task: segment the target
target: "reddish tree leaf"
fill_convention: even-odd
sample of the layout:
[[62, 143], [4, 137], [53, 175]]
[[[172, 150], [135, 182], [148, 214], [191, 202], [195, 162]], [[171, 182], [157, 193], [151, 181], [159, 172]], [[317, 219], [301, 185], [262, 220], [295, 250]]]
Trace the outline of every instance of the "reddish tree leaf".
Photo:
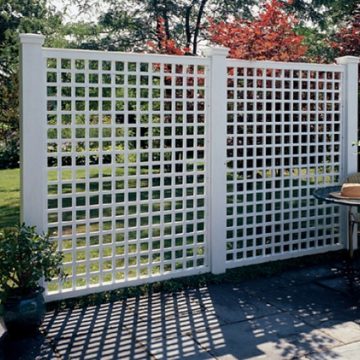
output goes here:
[[213, 19], [209, 19], [210, 24], [208, 30], [210, 36], [210, 40], [214, 43], [230, 48], [229, 57], [251, 60], [295, 61], [301, 60], [308, 48], [302, 44], [304, 38], [295, 33], [294, 28], [298, 21], [295, 17], [286, 13], [283, 8], [283, 4], [276, 0], [271, 0], [264, 4], [260, 10], [258, 17], [252, 21], [248, 21], [240, 18], [230, 22], [218, 22]]
[[157, 19], [157, 33], [156, 35], [158, 40], [157, 44], [152, 41], [147, 42], [148, 50], [153, 53], [158, 53], [172, 55], [184, 55], [190, 52], [190, 48], [182, 48], [178, 46], [174, 40], [167, 37], [164, 24], [165, 20], [161, 17]]
[[354, 12], [351, 20], [341, 27], [335, 37], [335, 41], [331, 45], [337, 50], [340, 56], [350, 55], [355, 56], [360, 56], [360, 4]]

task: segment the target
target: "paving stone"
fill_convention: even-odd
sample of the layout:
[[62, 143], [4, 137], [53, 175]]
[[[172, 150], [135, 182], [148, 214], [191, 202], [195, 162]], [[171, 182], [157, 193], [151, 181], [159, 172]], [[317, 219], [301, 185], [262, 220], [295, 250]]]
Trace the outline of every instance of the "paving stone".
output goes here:
[[49, 340], [44, 337], [40, 332], [38, 332], [32, 335], [16, 338], [12, 338], [6, 334], [1, 338], [0, 343], [0, 359], [5, 360], [38, 360], [51, 359], [55, 360], [60, 358], [59, 354], [53, 349], [52, 345]]
[[360, 343], [360, 326], [354, 322], [350, 321], [344, 322], [339, 322], [332, 320], [323, 322], [319, 328], [319, 330], [340, 341], [345, 344], [354, 342], [359, 341]]
[[[360, 342], [356, 342], [354, 343], [348, 344], [341, 346], [335, 347], [337, 348], [332, 349], [332, 358], [329, 357], [329, 359], [351, 360], [355, 360], [360, 358], [359, 353], [360, 355]], [[313, 354], [307, 355], [307, 359], [312, 360], [314, 359]]]
[[[156, 359], [177, 359], [196, 360], [211, 359], [214, 357], [204, 349], [189, 336], [185, 335], [179, 336], [166, 336], [158, 338], [156, 337], [148, 337], [146, 343], [143, 338], [141, 342], [149, 351]], [[211, 336], [208, 331], [208, 336]]]
[[287, 288], [292, 285], [289, 281], [288, 279], [282, 278], [279, 276], [272, 276], [270, 277], [266, 277], [254, 279], [243, 281], [237, 284], [242, 290], [247, 291], [251, 293], [256, 291], [257, 292], [262, 292], [265, 288], [267, 291], [282, 288]]
[[97, 306], [92, 306], [82, 309], [70, 310], [59, 312], [47, 313], [43, 326], [43, 331], [47, 334], [47, 338], [51, 339], [59, 354], [65, 358], [85, 359], [124, 358], [139, 359], [151, 357], [146, 348], [136, 341], [136, 334], [126, 330], [126, 327], [136, 329], [137, 328], [138, 316], [136, 312], [129, 308], [122, 302], [114, 302], [116, 303], [105, 304]]
[[306, 283], [313, 282], [319, 279], [327, 278], [336, 276], [342, 273], [343, 265], [339, 265], [331, 266], [332, 265], [318, 266], [306, 267], [298, 269], [287, 271], [278, 275], [279, 279], [283, 279], [287, 281], [287, 286], [292, 285], [294, 286], [299, 285]]
[[341, 311], [352, 308], [354, 305], [354, 300], [341, 293], [310, 283], [310, 284], [301, 285], [294, 287], [290, 287], [287, 289], [278, 289], [266, 291], [253, 291], [254, 296], [258, 296], [261, 300], [265, 301], [275, 306], [283, 311], [290, 311], [299, 316], [306, 317], [310, 317], [324, 313]]
[[258, 345], [258, 349], [262, 351], [263, 355], [249, 358], [251, 359], [269, 359], [274, 360], [307, 359], [306, 355], [311, 353], [311, 357], [308, 359], [315, 360], [336, 359], [334, 348], [339, 343], [321, 333], [320, 334], [315, 330], [310, 333], [302, 333], [286, 338], [282, 338], [274, 342], [271, 341], [262, 343]]
[[358, 259], [354, 259], [352, 263], [344, 260], [316, 266], [304, 267], [286, 271], [270, 277], [264, 277], [257, 279], [253, 279], [241, 282], [239, 285], [246, 290], [248, 287], [252, 290], [256, 290], [260, 291], [266, 289], [266, 290], [284, 288], [306, 284], [315, 282], [319, 280], [337, 277], [342, 277], [347, 275], [351, 268], [351, 271], [359, 273], [360, 263], [360, 258]]
[[91, 306], [81, 309], [69, 310], [57, 312], [51, 312], [46, 314], [42, 327], [42, 330], [50, 337], [54, 339], [60, 338], [70, 338], [84, 334], [86, 335], [90, 329], [94, 332], [102, 331], [105, 328], [117, 328], [119, 324], [131, 326], [137, 323], [138, 319], [137, 312], [127, 306], [122, 302], [115, 302], [96, 306]]
[[360, 302], [360, 277], [357, 275], [355, 276], [338, 277], [329, 279], [322, 279], [318, 281], [318, 285], [319, 284], [330, 289], [338, 291], [343, 293], [347, 295], [352, 298], [354, 302]]
[[304, 322], [315, 328], [321, 329], [328, 326], [332, 326], [339, 325], [349, 322], [353, 322], [360, 325], [360, 313], [359, 309], [355, 308], [345, 309], [344, 310], [338, 309], [331, 311], [323, 313], [319, 312], [314, 314], [300, 316], [300, 318], [304, 320]]
[[[148, 317], [142, 316], [136, 325], [137, 338], [141, 339], [151, 337], [157, 337], [166, 336], [168, 337], [181, 336], [190, 332], [201, 330], [209, 329], [209, 331], [214, 328], [218, 328], [220, 324], [218, 317], [213, 313], [208, 313], [204, 311], [190, 312], [186, 315], [178, 316], [173, 316], [173, 313], [169, 316], [157, 317], [159, 316], [152, 317], [151, 313], [148, 313]], [[129, 328], [128, 326], [129, 331], [136, 328], [135, 327]]]
[[173, 293], [158, 293], [150, 295], [147, 295], [136, 298], [128, 299], [127, 305], [132, 311], [136, 312], [141, 319], [146, 320], [150, 318], [153, 320], [156, 318], [172, 318], [184, 316], [187, 317], [189, 313], [193, 313], [201, 311], [202, 309], [200, 297], [203, 295], [199, 294], [196, 295], [197, 290], [190, 290]]
[[[292, 358], [296, 358], [310, 354], [311, 354], [311, 359], [332, 359], [336, 358], [334, 348], [337, 346], [342, 345], [342, 343], [321, 331], [316, 329], [309, 332], [301, 333], [294, 335], [290, 336], [286, 338], [286, 342], [293, 346], [296, 350], [295, 353], [291, 354]], [[291, 355], [287, 353], [286, 347], [283, 352], [284, 357]]]
[[207, 288], [203, 288], [168, 294], [161, 293], [150, 296], [143, 296], [134, 301], [129, 299], [128, 305], [138, 313], [138, 321], [134, 324], [125, 324], [124, 326], [130, 335], [135, 338], [140, 343], [157, 359], [210, 359], [213, 357], [203, 349], [190, 337], [185, 334], [190, 332], [206, 329], [210, 337], [214, 331], [211, 328], [219, 328], [219, 323], [217, 317], [213, 314], [207, 314], [204, 309], [204, 305], [208, 297], [208, 292]]
[[152, 359], [154, 358], [140, 342], [136, 339], [136, 332], [130, 333], [119, 323], [117, 327], [108, 327], [104, 326], [96, 329], [88, 328], [86, 332], [76, 333], [69, 337], [65, 337], [59, 336], [53, 340], [54, 345], [58, 353], [65, 359], [146, 359]]
[[347, 264], [350, 264], [353, 269], [360, 269], [360, 261], [359, 250], [358, 252], [357, 250], [358, 254], [354, 256], [357, 256], [352, 259], [347, 260]]
[[[30, 338], [12, 345], [0, 342], [0, 359], [25, 359], [38, 359], [184, 359], [188, 360], [207, 359], [309, 359], [313, 360], [336, 359], [356, 359], [360, 351], [360, 305], [357, 298], [344, 287], [349, 276], [349, 269], [328, 265], [302, 269], [297, 276], [296, 271], [274, 277], [248, 281], [238, 284], [222, 284], [166, 294], [162, 293], [132, 298], [122, 301], [79, 309], [47, 313], [42, 329], [46, 337]], [[17, 354], [22, 348], [25, 352]], [[9, 348], [12, 352], [9, 358]], [[28, 354], [26, 349], [32, 349]]]
[[219, 320], [220, 324], [236, 322], [272, 314], [280, 311], [279, 310], [267, 302], [262, 301], [245, 291], [241, 289], [241, 285], [227, 284], [220, 285], [210, 285], [203, 302], [207, 314], [215, 313]]
[[[265, 356], [270, 359], [281, 358], [285, 351], [292, 355], [296, 353], [296, 346], [290, 343], [287, 338], [294, 339], [294, 335], [298, 335], [304, 333], [311, 333], [313, 329], [300, 320], [289, 314], [284, 313], [281, 313], [236, 323], [221, 326], [213, 336], [209, 337], [208, 332], [204, 331], [193, 333], [192, 335], [202, 348], [206, 349], [209, 353], [218, 358], [231, 359], [245, 359]], [[323, 337], [327, 337], [324, 333]]]
[[4, 318], [0, 317], [0, 340], [5, 333], [6, 331], [5, 323], [4, 325], [3, 319]]

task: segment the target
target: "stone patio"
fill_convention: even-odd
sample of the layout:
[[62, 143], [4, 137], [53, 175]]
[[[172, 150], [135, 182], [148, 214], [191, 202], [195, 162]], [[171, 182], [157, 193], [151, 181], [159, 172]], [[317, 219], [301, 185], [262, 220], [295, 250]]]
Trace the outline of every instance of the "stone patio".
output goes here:
[[47, 313], [41, 333], [25, 339], [14, 340], [2, 335], [0, 350], [0, 359], [193, 359], [316, 359], [356, 359], [360, 357], [360, 259], [350, 262], [343, 261], [286, 272], [273, 277], [257, 279], [236, 284], [230, 283], [215, 285], [173, 293], [159, 293], [81, 309]]

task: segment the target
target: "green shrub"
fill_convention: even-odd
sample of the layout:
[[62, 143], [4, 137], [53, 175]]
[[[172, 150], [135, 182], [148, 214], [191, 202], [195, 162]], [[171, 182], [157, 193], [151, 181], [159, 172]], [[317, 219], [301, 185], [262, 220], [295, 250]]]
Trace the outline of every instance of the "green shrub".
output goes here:
[[19, 166], [19, 140], [16, 138], [12, 138], [6, 142], [3, 146], [0, 146], [0, 169], [14, 168], [18, 168]]
[[22, 295], [30, 294], [39, 287], [39, 280], [43, 278], [48, 281], [55, 277], [63, 278], [64, 274], [61, 266], [63, 258], [63, 254], [56, 251], [57, 244], [50, 240], [48, 235], [40, 235], [36, 233], [35, 227], [27, 226], [24, 224], [15, 228], [6, 228], [0, 232], [0, 286], [6, 296], [11, 290], [15, 289]]

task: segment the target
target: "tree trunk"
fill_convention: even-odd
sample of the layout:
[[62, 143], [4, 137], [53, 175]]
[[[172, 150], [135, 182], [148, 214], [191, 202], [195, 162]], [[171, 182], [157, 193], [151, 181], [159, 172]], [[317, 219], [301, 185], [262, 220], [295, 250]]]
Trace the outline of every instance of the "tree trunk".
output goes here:
[[186, 7], [185, 12], [185, 25], [186, 43], [186, 47], [190, 48], [191, 42], [191, 38], [190, 21], [191, 11], [193, 6], [193, 2], [192, 4]]
[[200, 6], [199, 9], [197, 16], [195, 28], [194, 32], [193, 47], [193, 55], [196, 55], [197, 51], [197, 45], [198, 37], [200, 29], [201, 21], [204, 11], [205, 6], [208, 0], [201, 0]]

